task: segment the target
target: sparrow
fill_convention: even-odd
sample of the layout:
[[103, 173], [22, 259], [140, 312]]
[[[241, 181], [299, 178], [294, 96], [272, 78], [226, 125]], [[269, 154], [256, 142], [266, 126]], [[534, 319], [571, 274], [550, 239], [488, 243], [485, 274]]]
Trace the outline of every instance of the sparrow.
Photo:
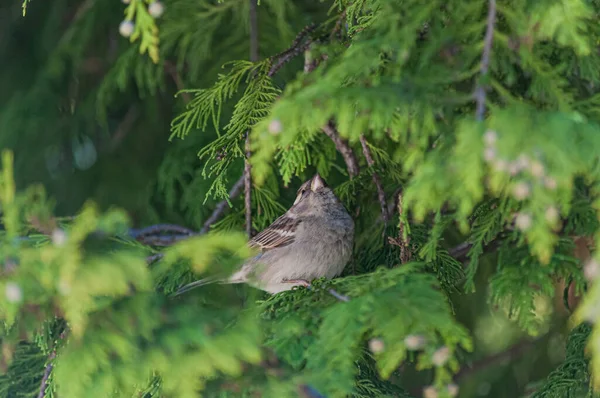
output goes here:
[[354, 241], [354, 222], [348, 211], [317, 172], [314, 177], [302, 184], [292, 207], [269, 226], [250, 240], [249, 246], [260, 250], [259, 254], [242, 265], [240, 269], [228, 278], [223, 280], [212, 278], [203, 279], [183, 286], [175, 293], [178, 295], [196, 287], [211, 283], [246, 283], [272, 294], [291, 289], [295, 286], [310, 286], [310, 281], [323, 277], [331, 279], [341, 274], [351, 257]]

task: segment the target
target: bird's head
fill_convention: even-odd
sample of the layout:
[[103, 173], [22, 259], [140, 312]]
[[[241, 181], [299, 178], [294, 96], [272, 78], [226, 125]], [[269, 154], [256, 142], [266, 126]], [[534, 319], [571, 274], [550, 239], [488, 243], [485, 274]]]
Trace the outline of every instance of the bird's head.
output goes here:
[[294, 203], [294, 207], [313, 207], [320, 204], [328, 204], [337, 202], [338, 200], [332, 190], [327, 185], [320, 175], [317, 173], [314, 177], [302, 184], [302, 185], [298, 190], [296, 199]]

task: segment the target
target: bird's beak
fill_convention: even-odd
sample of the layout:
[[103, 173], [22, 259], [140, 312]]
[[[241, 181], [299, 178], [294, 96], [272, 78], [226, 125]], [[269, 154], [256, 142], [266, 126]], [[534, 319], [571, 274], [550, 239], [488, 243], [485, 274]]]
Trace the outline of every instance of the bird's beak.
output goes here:
[[311, 182], [311, 190], [314, 192], [318, 191], [317, 190], [322, 188], [326, 186], [326, 185], [324, 181], [320, 176], [318, 173], [313, 177], [313, 178]]

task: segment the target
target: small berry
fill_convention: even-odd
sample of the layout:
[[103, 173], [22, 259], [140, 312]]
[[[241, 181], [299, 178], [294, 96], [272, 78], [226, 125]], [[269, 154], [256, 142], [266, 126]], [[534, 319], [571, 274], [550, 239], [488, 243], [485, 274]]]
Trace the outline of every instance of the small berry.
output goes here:
[[62, 246], [66, 241], [67, 237], [66, 233], [61, 229], [57, 228], [52, 233], [52, 240], [54, 244], [58, 246]]
[[489, 148], [485, 148], [484, 153], [484, 157], [485, 161], [490, 162], [491, 162], [495, 159], [496, 155], [496, 150], [493, 148], [487, 147]]
[[131, 0], [121, 0], [122, 2], [122, 3], [126, 4], [130, 4], [131, 2]]
[[449, 393], [450, 397], [455, 397], [458, 395], [459, 389], [458, 385], [457, 385], [453, 383], [447, 385], [448, 395]]
[[435, 365], [439, 367], [444, 365], [448, 360], [450, 357], [450, 351], [448, 347], [444, 346], [435, 351], [432, 357], [432, 361]]
[[275, 135], [280, 134], [283, 128], [281, 121], [277, 120], [279, 119], [273, 119], [269, 124], [268, 129], [271, 134]]
[[486, 145], [490, 147], [495, 145], [496, 142], [498, 137], [496, 132], [492, 130], [488, 130], [484, 135], [484, 141]]
[[130, 21], [124, 20], [126, 21], [122, 21], [119, 27], [119, 31], [122, 36], [127, 37], [131, 36], [134, 30], [134, 24]]
[[68, 295], [71, 291], [71, 285], [65, 280], [61, 280], [58, 284], [58, 291], [63, 295]]
[[9, 302], [14, 303], [22, 301], [23, 295], [23, 294], [22, 290], [18, 284], [11, 282], [10, 282], [6, 284], [5, 291], [5, 295], [7, 299]]
[[555, 179], [551, 177], [545, 177], [544, 182], [545, 187], [551, 190], [555, 190], [557, 187], [557, 183]]
[[514, 176], [518, 174], [521, 170], [521, 168], [518, 162], [514, 161], [516, 162], [510, 162], [508, 166], [508, 170], [511, 175]]
[[381, 352], [383, 351], [385, 347], [384, 343], [381, 339], [377, 338], [376, 338], [369, 340], [369, 348], [372, 352], [376, 354]]
[[541, 162], [537, 161], [533, 161], [530, 166], [530, 171], [533, 176], [538, 178], [543, 177], [545, 171], [544, 166]]
[[157, 1], [151, 3], [148, 8], [148, 11], [151, 16], [155, 18], [158, 18], [163, 15], [164, 11], [164, 6], [161, 2]]
[[532, 223], [532, 218], [529, 214], [523, 213], [519, 213], [516, 217], [515, 224], [517, 228], [523, 231], [527, 230], [531, 227]]
[[524, 182], [520, 182], [516, 184], [515, 185], [513, 189], [513, 196], [518, 200], [523, 200], [530, 196], [530, 188], [528, 184]]
[[583, 269], [585, 278], [589, 281], [591, 282], [591, 281], [595, 280], [600, 272], [600, 265], [595, 259], [591, 259], [584, 265]]
[[548, 222], [552, 224], [556, 223], [557, 222], [559, 218], [559, 213], [555, 206], [551, 206], [546, 209], [545, 213], [545, 217]]
[[417, 335], [409, 335], [405, 337], [404, 342], [405, 345], [408, 350], [415, 351], [421, 349], [425, 344], [425, 339], [423, 336]]
[[428, 386], [423, 389], [423, 397], [426, 398], [436, 398], [438, 397], [438, 393], [435, 387], [433, 386]]

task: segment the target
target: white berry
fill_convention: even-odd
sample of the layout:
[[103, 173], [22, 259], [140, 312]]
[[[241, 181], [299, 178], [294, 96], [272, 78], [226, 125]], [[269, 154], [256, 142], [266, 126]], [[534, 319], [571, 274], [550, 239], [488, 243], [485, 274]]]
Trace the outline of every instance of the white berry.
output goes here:
[[12, 303], [20, 302], [23, 298], [23, 294], [22, 290], [19, 285], [13, 282], [9, 282], [6, 284], [5, 291], [5, 295], [8, 301]]
[[431, 386], [428, 386], [423, 389], [423, 397], [426, 398], [436, 398], [438, 397], [438, 393], [435, 387]]
[[151, 3], [148, 8], [148, 11], [151, 16], [155, 18], [159, 18], [164, 12], [164, 6], [161, 2], [157, 1]]
[[551, 190], [555, 190], [557, 187], [557, 183], [555, 179], [551, 177], [547, 177], [544, 179], [544, 183], [545, 187]]
[[484, 141], [486, 145], [491, 147], [492, 146], [496, 143], [498, 137], [496, 132], [492, 130], [488, 130], [484, 135]]
[[531, 163], [530, 170], [532, 175], [539, 178], [543, 176], [545, 171], [544, 167], [542, 163], [538, 161], [534, 161]]
[[376, 354], [381, 352], [384, 350], [385, 346], [384, 342], [382, 340], [378, 338], [374, 338], [369, 341], [369, 347], [370, 351]]
[[425, 339], [423, 336], [417, 335], [409, 335], [404, 338], [404, 343], [407, 349], [413, 351], [421, 349], [425, 344]]
[[458, 385], [452, 383], [447, 386], [448, 393], [450, 396], [451, 397], [455, 397], [458, 395], [459, 389]]
[[130, 4], [131, 0], [121, 0], [122, 2], [122, 3], [126, 4]]
[[119, 31], [122, 36], [127, 37], [131, 36], [134, 30], [134, 24], [130, 21], [124, 20], [126, 21], [122, 21], [119, 27]]
[[516, 184], [515, 185], [513, 189], [513, 196], [518, 200], [523, 200], [527, 198], [530, 194], [530, 188], [528, 184], [524, 182], [520, 182]]
[[52, 233], [52, 240], [54, 244], [58, 246], [62, 246], [66, 241], [67, 237], [66, 233], [61, 229], [57, 228]]
[[527, 230], [531, 227], [532, 223], [532, 218], [529, 214], [523, 213], [519, 213], [516, 217], [515, 224], [517, 228], [523, 231]]
[[271, 134], [275, 135], [279, 134], [283, 130], [283, 126], [280, 120], [276, 119], [273, 119], [269, 124], [268, 129]]
[[545, 213], [545, 217], [548, 222], [552, 224], [556, 223], [557, 222], [559, 218], [559, 213], [555, 206], [551, 206], [546, 209]]
[[521, 170], [521, 168], [518, 162], [514, 161], [516, 162], [513, 162], [509, 163], [508, 168], [509, 173], [513, 176], [517, 175]]
[[67, 281], [63, 279], [58, 284], [58, 291], [63, 295], [68, 295], [71, 291], [71, 285]]
[[585, 278], [589, 281], [591, 281], [595, 280], [600, 272], [600, 265], [595, 259], [591, 259], [584, 265], [583, 269]]
[[484, 149], [484, 159], [488, 162], [490, 162], [494, 160], [496, 156], [496, 150], [493, 148], [488, 148], [490, 147]]
[[444, 346], [435, 351], [432, 357], [432, 361], [435, 365], [439, 367], [444, 365], [448, 360], [450, 357], [450, 351], [448, 347]]

